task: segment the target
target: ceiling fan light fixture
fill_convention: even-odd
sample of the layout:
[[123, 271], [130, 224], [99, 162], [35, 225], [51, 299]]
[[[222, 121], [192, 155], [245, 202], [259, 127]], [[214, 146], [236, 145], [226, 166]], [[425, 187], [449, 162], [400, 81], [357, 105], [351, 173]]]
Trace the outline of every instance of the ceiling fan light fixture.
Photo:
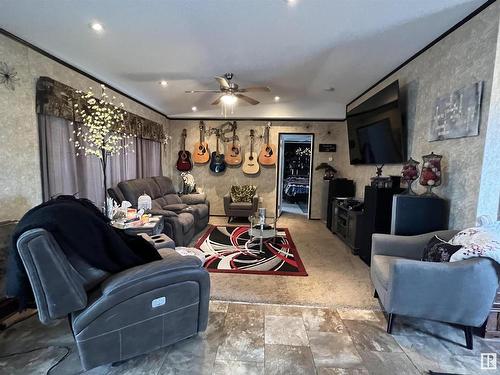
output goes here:
[[237, 98], [235, 95], [231, 94], [227, 94], [222, 96], [221, 101], [226, 105], [233, 105], [237, 102]]

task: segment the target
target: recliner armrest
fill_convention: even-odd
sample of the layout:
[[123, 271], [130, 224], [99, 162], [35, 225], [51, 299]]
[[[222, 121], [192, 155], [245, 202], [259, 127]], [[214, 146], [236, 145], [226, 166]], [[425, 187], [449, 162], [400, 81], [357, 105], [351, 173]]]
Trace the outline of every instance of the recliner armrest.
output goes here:
[[201, 261], [197, 258], [193, 256], [183, 256], [176, 253], [172, 253], [163, 259], [128, 269], [112, 276], [105, 280], [101, 285], [101, 290], [103, 295], [109, 295], [117, 293], [124, 289], [133, 286], [138, 286], [142, 283], [167, 276], [187, 270], [198, 269], [202, 267]]
[[183, 203], [187, 204], [188, 205], [193, 205], [197, 204], [206, 203], [206, 194], [204, 193], [193, 193], [191, 194], [181, 195], [180, 197]]
[[176, 217], [178, 216], [177, 213], [176, 213], [172, 211], [160, 209], [152, 209], [147, 212], [154, 215], [161, 215], [165, 217]]

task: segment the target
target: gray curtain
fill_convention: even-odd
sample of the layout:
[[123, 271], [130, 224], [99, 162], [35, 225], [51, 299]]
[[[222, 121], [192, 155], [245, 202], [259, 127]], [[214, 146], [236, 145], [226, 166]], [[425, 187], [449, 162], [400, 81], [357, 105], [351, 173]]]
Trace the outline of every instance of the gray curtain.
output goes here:
[[[102, 172], [100, 160], [93, 156], [76, 156], [76, 151], [73, 142], [68, 141], [75, 136], [72, 131], [76, 130], [76, 125], [65, 119], [47, 115], [39, 114], [38, 118], [40, 142], [43, 194], [44, 202], [54, 195], [65, 194], [76, 194], [80, 197], [88, 198], [95, 203], [98, 207], [102, 207], [104, 199]], [[141, 178], [161, 175], [161, 143], [154, 141], [135, 137], [132, 149], [136, 152], [120, 153], [109, 158], [107, 169], [107, 187], [114, 186], [121, 181], [129, 179]]]

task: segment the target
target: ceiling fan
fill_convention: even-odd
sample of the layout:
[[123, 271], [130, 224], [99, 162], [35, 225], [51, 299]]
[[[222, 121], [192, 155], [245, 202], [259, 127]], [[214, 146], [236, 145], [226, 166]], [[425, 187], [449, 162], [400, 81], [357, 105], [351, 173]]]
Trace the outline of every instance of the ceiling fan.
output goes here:
[[215, 101], [210, 104], [217, 105], [221, 103], [230, 105], [235, 103], [239, 99], [243, 100], [252, 105], [256, 105], [260, 103], [255, 99], [240, 93], [255, 92], [271, 92], [270, 88], [266, 86], [258, 86], [242, 88], [239, 88], [238, 84], [231, 81], [233, 77], [233, 73], [225, 73], [223, 77], [218, 76], [214, 77], [220, 86], [219, 90], [194, 90], [184, 91], [187, 93], [219, 93], [221, 94]]

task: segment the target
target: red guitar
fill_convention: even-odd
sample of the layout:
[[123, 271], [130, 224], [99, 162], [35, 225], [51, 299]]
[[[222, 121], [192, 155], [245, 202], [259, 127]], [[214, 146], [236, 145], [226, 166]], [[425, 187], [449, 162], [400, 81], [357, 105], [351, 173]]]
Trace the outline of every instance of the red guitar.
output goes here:
[[178, 155], [178, 159], [176, 165], [177, 170], [183, 172], [184, 172], [188, 171], [192, 169], [191, 155], [189, 151], [186, 151], [185, 147], [185, 143], [187, 135], [187, 133], [186, 129], [183, 129], [182, 134], [182, 148], [179, 152]]

